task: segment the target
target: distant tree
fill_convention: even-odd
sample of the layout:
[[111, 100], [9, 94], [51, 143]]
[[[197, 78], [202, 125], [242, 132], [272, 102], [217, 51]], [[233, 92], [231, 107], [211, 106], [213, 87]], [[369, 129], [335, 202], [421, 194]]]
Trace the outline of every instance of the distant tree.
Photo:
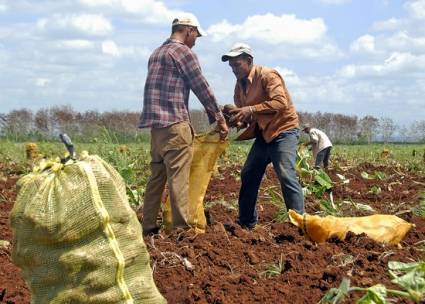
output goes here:
[[408, 142], [411, 141], [410, 131], [409, 128], [404, 125], [398, 128], [398, 133], [400, 141], [404, 142]]
[[0, 132], [7, 124], [7, 115], [2, 113], [0, 113]]
[[390, 118], [381, 118], [379, 122], [379, 127], [382, 138], [384, 142], [389, 142], [394, 133], [397, 129], [397, 127], [393, 120]]
[[349, 116], [341, 114], [334, 114], [330, 123], [329, 130], [329, 134], [332, 139], [333, 137], [333, 142], [352, 142], [356, 138], [357, 120], [357, 116]]
[[374, 137], [375, 137], [379, 130], [378, 131], [379, 123], [379, 119], [369, 115], [367, 115], [358, 121], [360, 137], [365, 138], [366, 138], [368, 144], [369, 143], [370, 143]]
[[357, 135], [356, 133], [358, 120], [356, 116], [350, 116], [342, 114], [332, 113], [324, 113], [318, 112], [314, 113], [300, 112], [298, 113], [299, 117], [301, 126], [308, 124], [325, 132], [333, 142], [351, 142], [355, 139]]
[[424, 142], [425, 142], [425, 120], [420, 120], [422, 121], [417, 121], [413, 122], [410, 128], [409, 132], [413, 139], [417, 141]]
[[28, 133], [32, 130], [33, 126], [33, 114], [31, 110], [25, 109], [18, 110], [14, 110], [10, 112], [6, 115], [6, 121], [5, 125], [4, 130], [5, 135], [13, 138], [17, 140], [22, 136], [28, 135]]
[[[59, 132], [66, 132], [74, 139], [81, 142], [102, 140], [106, 141], [123, 142], [135, 141], [149, 133], [148, 129], [137, 129], [140, 112], [120, 111], [110, 111], [104, 112], [94, 111], [78, 112], [69, 106], [56, 106], [54, 107], [40, 109], [34, 113], [27, 109], [14, 110], [6, 114], [0, 114], [0, 135], [22, 140], [56, 137]], [[355, 116], [333, 113], [315, 112], [317, 113], [298, 112], [301, 127], [306, 123], [327, 133], [334, 143], [349, 142], [359, 139], [369, 142], [373, 141], [379, 134], [384, 141], [389, 141], [396, 131], [397, 127], [392, 119], [386, 118], [379, 119], [372, 116], [366, 116], [360, 119]], [[409, 126], [401, 128], [398, 133], [405, 140], [415, 140], [425, 142], [425, 120], [416, 121]], [[205, 111], [195, 109], [190, 111], [191, 121], [196, 132], [201, 133], [211, 129]]]
[[52, 128], [51, 123], [49, 112], [47, 108], [43, 108], [38, 110], [35, 114], [34, 119], [34, 123], [36, 130], [37, 131], [46, 136], [51, 136], [51, 132]]

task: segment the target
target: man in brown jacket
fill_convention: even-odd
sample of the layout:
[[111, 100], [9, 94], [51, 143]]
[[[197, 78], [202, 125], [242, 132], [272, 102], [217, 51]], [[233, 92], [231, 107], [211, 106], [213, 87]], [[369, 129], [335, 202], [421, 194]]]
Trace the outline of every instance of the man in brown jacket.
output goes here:
[[288, 91], [281, 76], [276, 70], [253, 64], [253, 54], [251, 49], [247, 44], [239, 43], [234, 45], [230, 51], [221, 57], [223, 62], [229, 61], [229, 65], [235, 75], [237, 80], [234, 93], [234, 102], [237, 108], [231, 111], [234, 123], [243, 123], [247, 125], [246, 130], [237, 138], [240, 140], [255, 139], [241, 173], [241, 187], [239, 197], [239, 222], [241, 226], [251, 229], [255, 226], [258, 220], [256, 209], [256, 203], [259, 187], [267, 165], [271, 162], [280, 182], [285, 204], [288, 209], [292, 209], [301, 214], [304, 213], [304, 202], [303, 193], [296, 174], [295, 168], [296, 152], [299, 135], [299, 124], [297, 114]]

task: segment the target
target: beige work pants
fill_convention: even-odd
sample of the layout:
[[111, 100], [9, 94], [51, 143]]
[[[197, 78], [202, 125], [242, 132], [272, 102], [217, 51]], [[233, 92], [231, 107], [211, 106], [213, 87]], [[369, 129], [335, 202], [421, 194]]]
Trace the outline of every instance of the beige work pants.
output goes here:
[[184, 228], [188, 227], [187, 220], [188, 216], [189, 182], [190, 169], [193, 155], [193, 143], [194, 135], [191, 126], [189, 122], [180, 122], [164, 128], [152, 128], [151, 133], [151, 176], [147, 184], [145, 194], [143, 209], [143, 231], [148, 232], [158, 228], [157, 219], [160, 207], [162, 195], [166, 184], [167, 180], [171, 205], [173, 228], [181, 227]]

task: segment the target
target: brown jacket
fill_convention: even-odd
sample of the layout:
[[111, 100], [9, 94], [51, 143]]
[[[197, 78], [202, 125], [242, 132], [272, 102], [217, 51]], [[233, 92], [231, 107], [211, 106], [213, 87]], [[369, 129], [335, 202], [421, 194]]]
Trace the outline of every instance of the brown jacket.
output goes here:
[[251, 139], [255, 137], [256, 125], [262, 133], [263, 137], [268, 144], [278, 135], [284, 131], [299, 127], [298, 117], [290, 96], [283, 79], [279, 73], [273, 69], [261, 66], [253, 65], [248, 77], [246, 94], [243, 90], [242, 83], [238, 80], [235, 87], [234, 102], [237, 107], [252, 106], [253, 113], [253, 119], [248, 128], [236, 139], [241, 140]]

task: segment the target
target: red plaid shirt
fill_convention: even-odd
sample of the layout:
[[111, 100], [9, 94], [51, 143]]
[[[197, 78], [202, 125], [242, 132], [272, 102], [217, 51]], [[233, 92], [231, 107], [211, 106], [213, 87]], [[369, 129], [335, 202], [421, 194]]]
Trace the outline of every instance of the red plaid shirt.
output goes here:
[[148, 73], [144, 89], [144, 100], [142, 113], [140, 119], [139, 128], [159, 128], [168, 126], [181, 121], [189, 121], [188, 103], [190, 90], [193, 91], [204, 107], [207, 113], [210, 123], [214, 122], [218, 119], [222, 119], [222, 115], [211, 88], [202, 74], [199, 62], [196, 56], [191, 49], [181, 42], [173, 39], [168, 39], [164, 44], [154, 51], [149, 60], [148, 67]]

